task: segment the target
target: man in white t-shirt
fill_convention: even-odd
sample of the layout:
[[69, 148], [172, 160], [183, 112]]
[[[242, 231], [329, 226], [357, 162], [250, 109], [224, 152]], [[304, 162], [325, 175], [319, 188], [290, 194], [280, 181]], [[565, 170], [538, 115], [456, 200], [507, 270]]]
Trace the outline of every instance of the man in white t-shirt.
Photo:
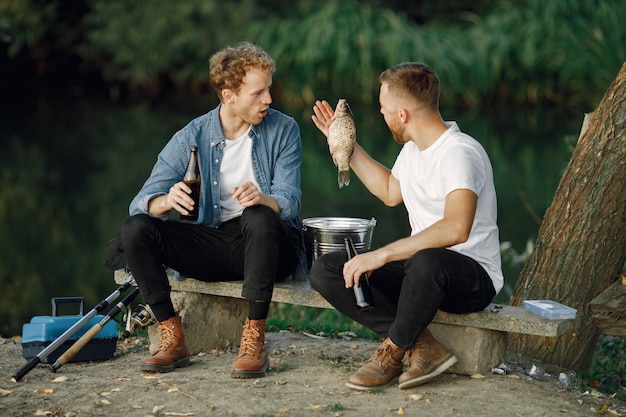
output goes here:
[[[498, 232], [496, 195], [490, 161], [482, 146], [471, 137], [461, 132], [455, 122], [444, 122], [439, 111], [439, 79], [429, 65], [409, 61], [389, 68], [380, 75], [380, 109], [395, 141], [403, 146], [391, 170], [374, 160], [357, 143], [350, 161], [350, 166], [370, 192], [390, 207], [404, 202], [412, 231], [410, 236], [358, 255], [349, 261], [344, 252], [336, 252], [318, 257], [311, 270], [311, 284], [337, 309], [385, 338], [370, 360], [349, 378], [347, 385], [356, 390], [381, 389], [398, 381], [402, 389], [422, 384], [443, 372], [458, 360], [431, 335], [427, 327], [439, 309], [453, 313], [465, 313], [483, 310], [503, 286]], [[374, 310], [361, 313], [357, 311], [351, 286], [358, 285], [362, 274], [368, 274], [375, 305]], [[327, 136], [333, 109], [326, 101], [317, 101], [314, 107], [313, 123]], [[407, 355], [408, 369], [403, 372], [403, 359]]]

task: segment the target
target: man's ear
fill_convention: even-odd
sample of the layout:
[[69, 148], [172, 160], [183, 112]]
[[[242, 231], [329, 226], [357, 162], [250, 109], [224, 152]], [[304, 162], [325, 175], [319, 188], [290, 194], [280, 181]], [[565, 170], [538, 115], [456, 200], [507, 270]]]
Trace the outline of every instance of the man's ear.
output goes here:
[[398, 108], [398, 116], [400, 120], [402, 123], [406, 123], [408, 119], [408, 113], [406, 109], [402, 108]]
[[230, 89], [225, 89], [221, 91], [222, 102], [226, 103], [231, 102], [234, 96], [234, 92]]

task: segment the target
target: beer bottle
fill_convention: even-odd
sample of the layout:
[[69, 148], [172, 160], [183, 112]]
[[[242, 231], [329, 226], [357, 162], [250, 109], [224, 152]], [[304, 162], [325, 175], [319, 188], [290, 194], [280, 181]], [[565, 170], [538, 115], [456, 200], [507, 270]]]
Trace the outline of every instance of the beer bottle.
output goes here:
[[[357, 312], [366, 312], [374, 309], [374, 302], [369, 283], [369, 279], [367, 274], [363, 273], [359, 281], [359, 285], [353, 285], [353, 290], [355, 295]], [[357, 254], [356, 250], [350, 237], [344, 239], [349, 260], [356, 256]]]
[[187, 215], [181, 215], [181, 220], [188, 222], [194, 222], [198, 220], [198, 215], [199, 211], [201, 182], [200, 170], [198, 160], [198, 146], [191, 146], [191, 153], [188, 165], [185, 174], [183, 178], [183, 182], [190, 187], [192, 191], [190, 195], [194, 201], [194, 206], [192, 211]]

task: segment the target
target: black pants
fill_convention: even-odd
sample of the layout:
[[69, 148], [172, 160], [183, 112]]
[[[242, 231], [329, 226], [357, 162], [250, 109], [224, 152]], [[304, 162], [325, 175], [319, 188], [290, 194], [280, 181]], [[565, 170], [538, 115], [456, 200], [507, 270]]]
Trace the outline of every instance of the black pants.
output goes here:
[[346, 289], [343, 277], [343, 266], [348, 256], [343, 252], [334, 252], [322, 256], [315, 261], [311, 270], [311, 285], [339, 311], [382, 336], [388, 336], [397, 345], [405, 349], [412, 347], [419, 336], [433, 319], [438, 309], [452, 313], [468, 313], [482, 310], [489, 304], [496, 294], [491, 280], [483, 267], [471, 258], [451, 250], [434, 248], [420, 251], [407, 260], [390, 263], [372, 273], [369, 279], [375, 304], [375, 310], [359, 313], [356, 308], [354, 294], [352, 288]]
[[171, 290], [164, 266], [170, 267], [187, 276], [204, 281], [243, 280], [242, 296], [247, 299], [267, 302], [271, 301], [274, 282], [283, 280], [290, 275], [297, 263], [298, 237], [296, 231], [280, 219], [277, 213], [267, 206], [260, 205], [245, 209], [241, 217], [233, 219], [216, 228], [168, 220], [164, 221], [142, 214], [129, 217], [122, 226], [121, 232], [123, 245], [129, 268], [135, 279], [146, 304], [154, 304], [169, 299]]

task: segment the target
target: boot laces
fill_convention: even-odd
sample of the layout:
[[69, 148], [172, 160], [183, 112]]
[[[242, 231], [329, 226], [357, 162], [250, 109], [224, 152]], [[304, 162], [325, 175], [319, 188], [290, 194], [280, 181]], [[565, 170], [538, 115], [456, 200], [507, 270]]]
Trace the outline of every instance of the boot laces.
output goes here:
[[393, 353], [394, 355], [394, 350], [392, 346], [388, 344], [384, 346], [379, 347], [371, 358], [368, 362], [374, 362], [378, 364], [383, 368], [387, 369], [386, 368], [394, 366], [395, 359]]
[[174, 326], [161, 325], [156, 329], [161, 333], [161, 338], [156, 351], [165, 351], [171, 346], [175, 339]]
[[257, 345], [257, 340], [259, 339], [260, 333], [258, 329], [250, 325], [246, 325], [243, 330], [242, 340], [240, 348], [240, 355], [253, 355], [256, 353]]

